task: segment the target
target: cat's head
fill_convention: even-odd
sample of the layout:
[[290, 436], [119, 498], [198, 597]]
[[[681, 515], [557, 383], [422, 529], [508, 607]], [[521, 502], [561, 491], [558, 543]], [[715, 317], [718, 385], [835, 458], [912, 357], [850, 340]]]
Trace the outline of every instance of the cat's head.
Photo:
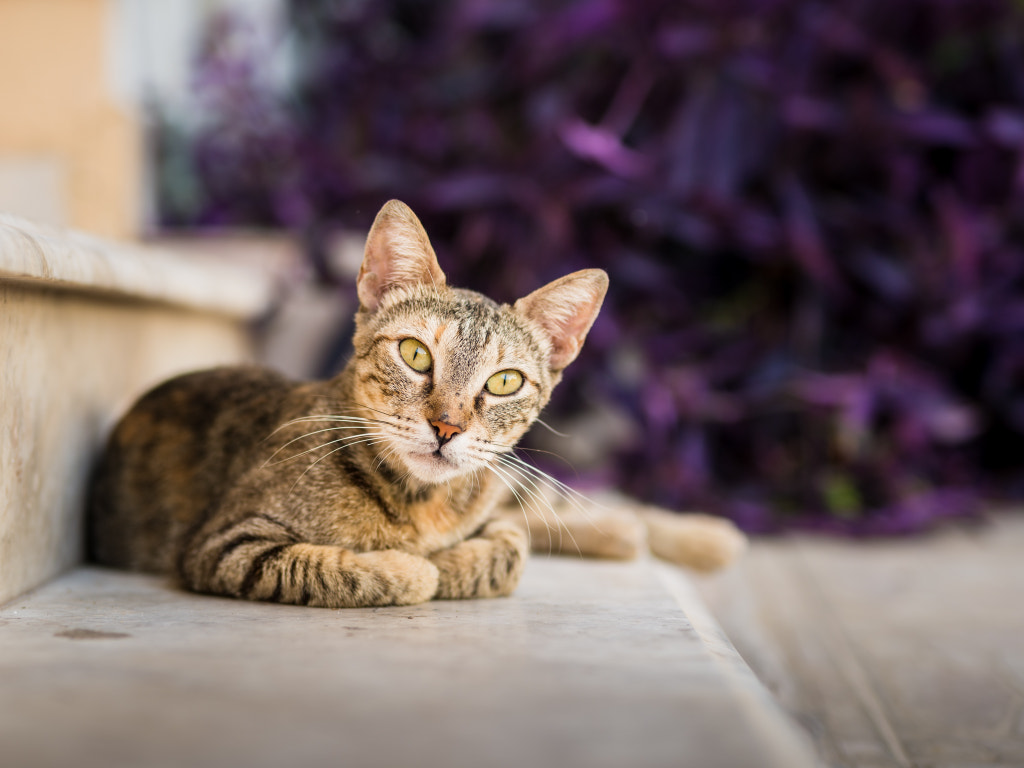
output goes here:
[[500, 305], [476, 292], [448, 287], [424, 229], [410, 208], [393, 200], [383, 207], [369, 233], [357, 284], [360, 307], [356, 317], [355, 354], [348, 366], [354, 402], [363, 409], [363, 416], [377, 421], [371, 430], [384, 440], [381, 454], [422, 482], [439, 483], [475, 470], [493, 461], [496, 453], [506, 453], [528, 429], [547, 402], [564, 369], [576, 357], [599, 310], [609, 282], [606, 273], [598, 268], [579, 271], [552, 282], [510, 305]]

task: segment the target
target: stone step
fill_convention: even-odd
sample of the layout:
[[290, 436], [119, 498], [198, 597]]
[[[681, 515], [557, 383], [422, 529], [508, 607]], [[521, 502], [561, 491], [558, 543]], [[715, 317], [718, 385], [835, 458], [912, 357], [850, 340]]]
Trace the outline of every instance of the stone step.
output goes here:
[[189, 263], [155, 250], [104, 241], [80, 234], [46, 228], [0, 213], [0, 425], [0, 603], [76, 564], [81, 558], [81, 509], [86, 474], [109, 425], [138, 394], [166, 377], [186, 370], [248, 359], [251, 351], [245, 322], [268, 307], [271, 283], [253, 270], [207, 263]]
[[254, 603], [183, 593], [159, 578], [84, 567], [0, 609], [0, 738], [7, 765], [146, 766], [349, 766], [633, 768], [660, 766], [800, 768], [817, 764], [809, 743], [756, 679], [703, 608], [684, 573], [652, 560], [617, 563], [534, 557], [516, 594], [503, 600], [437, 601], [413, 607], [332, 610]]
[[1019, 510], [992, 510], [983, 523], [947, 525], [921, 536], [881, 540], [845, 540], [800, 533], [755, 541], [747, 555], [734, 569], [694, 582], [737, 648], [782, 706], [813, 736], [819, 754], [830, 765], [858, 768], [962, 768], [969, 766], [1024, 767], [1024, 612], [1019, 607], [1024, 589], [1024, 514]]

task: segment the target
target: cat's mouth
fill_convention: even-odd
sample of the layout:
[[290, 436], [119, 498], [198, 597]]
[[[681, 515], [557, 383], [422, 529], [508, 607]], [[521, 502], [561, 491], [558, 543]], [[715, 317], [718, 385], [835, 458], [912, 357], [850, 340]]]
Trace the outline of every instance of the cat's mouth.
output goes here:
[[456, 468], [460, 465], [451, 458], [443, 453], [441, 447], [438, 448], [427, 454], [419, 454], [430, 461], [434, 465], [452, 468]]
[[434, 483], [443, 482], [464, 472], [465, 468], [461, 463], [444, 453], [440, 446], [432, 451], [419, 451], [406, 453], [404, 457], [406, 465], [413, 475], [423, 482]]

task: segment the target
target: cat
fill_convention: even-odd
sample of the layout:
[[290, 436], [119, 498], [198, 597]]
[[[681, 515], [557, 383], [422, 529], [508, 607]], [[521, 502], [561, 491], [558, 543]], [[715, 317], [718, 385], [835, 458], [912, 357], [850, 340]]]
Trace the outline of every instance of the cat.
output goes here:
[[[576, 357], [601, 306], [609, 281], [602, 269], [587, 269], [562, 277], [510, 305], [500, 305], [475, 292], [449, 287], [422, 225], [407, 205], [393, 200], [382, 208], [369, 232], [356, 287], [360, 305], [355, 318], [354, 354], [340, 373], [330, 380], [298, 383], [259, 366], [227, 367], [178, 376], [145, 394], [114, 428], [94, 475], [88, 504], [87, 545], [91, 559], [108, 566], [176, 575], [184, 587], [202, 593], [331, 608], [412, 604], [429, 600], [505, 596], [515, 590], [524, 567], [531, 537], [535, 548], [610, 557], [634, 557], [644, 546], [645, 527], [618, 506], [590, 514], [572, 493], [548, 480], [545, 490], [538, 472], [511, 451], [539, 414], [564, 370]], [[666, 516], [658, 543], [696, 541], [696, 554], [666, 551], [670, 558], [698, 566], [722, 566], [742, 548], [742, 535], [726, 521], [698, 518], [676, 525]], [[523, 504], [511, 507], [501, 497], [511, 488]]]

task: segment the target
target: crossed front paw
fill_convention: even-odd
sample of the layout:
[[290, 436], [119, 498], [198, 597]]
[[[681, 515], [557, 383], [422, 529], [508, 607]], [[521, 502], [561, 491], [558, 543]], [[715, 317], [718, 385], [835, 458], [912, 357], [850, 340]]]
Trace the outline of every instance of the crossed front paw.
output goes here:
[[439, 599], [457, 599], [506, 596], [512, 593], [518, 584], [526, 559], [528, 546], [526, 536], [519, 528], [507, 523], [496, 522], [488, 525], [480, 535], [434, 554], [429, 558], [438, 568], [438, 586], [435, 597]]

